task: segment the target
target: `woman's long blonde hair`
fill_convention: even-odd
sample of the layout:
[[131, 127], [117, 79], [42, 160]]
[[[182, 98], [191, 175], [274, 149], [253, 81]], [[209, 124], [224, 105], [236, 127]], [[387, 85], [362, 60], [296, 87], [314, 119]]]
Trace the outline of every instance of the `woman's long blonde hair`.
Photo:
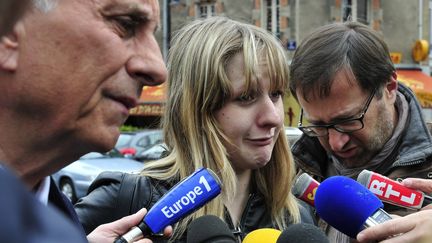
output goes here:
[[[288, 65], [285, 53], [279, 41], [269, 33], [258, 27], [221, 17], [215, 17], [208, 19], [195, 21], [182, 28], [176, 35], [173, 40], [168, 59], [168, 96], [163, 120], [164, 138], [170, 153], [167, 157], [146, 164], [142, 174], [159, 180], [179, 180], [185, 178], [197, 169], [202, 167], [209, 168], [217, 173], [223, 184], [222, 189], [222, 196], [217, 197], [189, 217], [179, 222], [175, 230], [174, 239], [183, 234], [189, 221], [203, 215], [212, 214], [224, 218], [224, 208], [223, 201], [232, 199], [236, 192], [236, 175], [230, 162], [223, 141], [228, 141], [227, 137], [219, 127], [215, 117], [215, 112], [223, 106], [225, 101], [231, 97], [231, 82], [227, 77], [226, 69], [228, 63], [235, 54], [242, 53], [245, 61], [245, 75], [247, 89], [253, 89], [256, 84], [255, 73], [260, 61], [265, 60], [267, 65], [272, 87], [287, 91], [288, 83]], [[299, 210], [296, 200], [290, 192], [295, 171], [293, 160], [283, 129], [279, 134], [272, 154], [271, 161], [264, 167], [254, 171], [252, 179], [256, 185], [257, 190], [264, 195], [266, 203], [276, 227], [284, 229], [289, 221], [294, 223], [299, 222]]]

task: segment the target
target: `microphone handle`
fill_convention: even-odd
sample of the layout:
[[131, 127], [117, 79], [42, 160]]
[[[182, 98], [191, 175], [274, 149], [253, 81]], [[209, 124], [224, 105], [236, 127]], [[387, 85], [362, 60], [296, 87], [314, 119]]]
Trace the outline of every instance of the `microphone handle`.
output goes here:
[[366, 228], [380, 224], [391, 219], [392, 219], [390, 215], [382, 209], [380, 208], [376, 211], [369, 217], [367, 219], [363, 226]]
[[150, 228], [147, 225], [143, 220], [138, 226], [135, 226], [129, 231], [120, 237], [115, 240], [114, 243], [131, 243], [141, 238], [146, 235], [149, 235], [151, 232]]
[[432, 197], [430, 196], [428, 196], [424, 194], [424, 199], [422, 205], [422, 207], [424, 207], [428, 205], [432, 204]]

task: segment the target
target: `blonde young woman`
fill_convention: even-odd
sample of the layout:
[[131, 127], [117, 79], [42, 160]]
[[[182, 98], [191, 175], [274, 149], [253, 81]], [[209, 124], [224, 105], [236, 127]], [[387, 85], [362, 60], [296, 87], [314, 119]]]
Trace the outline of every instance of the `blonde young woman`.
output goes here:
[[[91, 187], [91, 193], [76, 204], [76, 210], [87, 232], [99, 225], [134, 212], [143, 207], [149, 208], [167, 191], [177, 182], [191, 174], [197, 169], [203, 167], [209, 168], [216, 172], [223, 183], [222, 194], [200, 209], [174, 226], [173, 242], [185, 240], [186, 227], [191, 220], [206, 214], [217, 215], [225, 221], [240, 240], [248, 233], [259, 228], [270, 227], [282, 230], [291, 224], [302, 222], [314, 223], [308, 210], [301, 206], [290, 192], [295, 172], [292, 156], [283, 129], [284, 114], [283, 97], [288, 87], [288, 66], [282, 45], [271, 34], [257, 27], [221, 17], [195, 21], [181, 29], [173, 40], [168, 61], [168, 97], [163, 122], [164, 135], [169, 154], [162, 159], [146, 164], [137, 182], [132, 199], [119, 197], [125, 174], [105, 173]], [[118, 206], [124, 200], [132, 200], [132, 207], [122, 214]]]

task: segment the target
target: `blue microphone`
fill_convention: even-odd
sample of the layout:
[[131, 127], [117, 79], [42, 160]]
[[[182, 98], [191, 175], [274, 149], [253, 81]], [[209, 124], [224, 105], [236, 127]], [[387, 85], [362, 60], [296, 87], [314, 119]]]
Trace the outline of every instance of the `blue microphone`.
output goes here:
[[342, 176], [333, 176], [323, 181], [317, 189], [315, 197], [315, 205], [318, 215], [330, 225], [341, 232], [353, 238], [355, 238], [360, 231], [368, 227], [379, 224], [391, 219], [391, 218], [383, 209], [383, 204], [377, 196], [376, 196], [365, 187], [356, 181], [350, 178]]
[[214, 172], [209, 169], [201, 168], [177, 184], [172, 188], [148, 211], [143, 220], [138, 226], [134, 227], [128, 232], [118, 239], [113, 243], [121, 243], [132, 242], [144, 236], [161, 232], [166, 226], [171, 225], [175, 223], [182, 218], [190, 214], [200, 208], [205, 204], [221, 193], [221, 182]]

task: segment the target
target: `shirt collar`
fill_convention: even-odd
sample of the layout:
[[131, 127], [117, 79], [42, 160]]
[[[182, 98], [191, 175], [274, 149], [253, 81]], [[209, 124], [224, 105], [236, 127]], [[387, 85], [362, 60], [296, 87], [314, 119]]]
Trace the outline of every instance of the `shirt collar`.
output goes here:
[[48, 205], [48, 201], [50, 186], [51, 181], [49, 175], [42, 180], [37, 189], [35, 192], [35, 197], [44, 205]]

